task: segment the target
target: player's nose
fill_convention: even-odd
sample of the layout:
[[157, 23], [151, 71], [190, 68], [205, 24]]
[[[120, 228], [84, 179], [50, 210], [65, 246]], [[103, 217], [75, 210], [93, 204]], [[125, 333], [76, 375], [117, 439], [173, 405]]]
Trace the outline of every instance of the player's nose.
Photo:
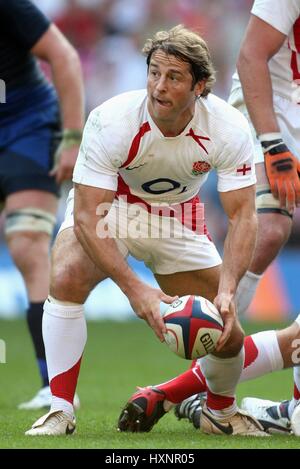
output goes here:
[[[166, 77], [162, 76], [157, 80], [157, 81], [155, 85], [156, 92], [162, 92], [166, 90], [167, 86], [167, 82]], [[155, 96], [158, 98], [159, 100], [159, 96]]]

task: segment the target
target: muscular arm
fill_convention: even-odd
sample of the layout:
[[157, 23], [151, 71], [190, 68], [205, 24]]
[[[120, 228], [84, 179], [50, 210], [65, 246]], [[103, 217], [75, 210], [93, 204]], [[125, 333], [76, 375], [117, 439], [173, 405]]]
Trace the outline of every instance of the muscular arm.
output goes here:
[[114, 193], [113, 191], [77, 184], [75, 184], [74, 229], [77, 238], [92, 261], [118, 285], [128, 298], [136, 314], [147, 321], [161, 341], [164, 341], [163, 334], [167, 331], [160, 315], [159, 305], [161, 301], [168, 303], [173, 301], [178, 297], [170, 297], [164, 294], [161, 290], [152, 288], [140, 280], [131, 269], [120, 252], [114, 239], [110, 237], [100, 236], [105, 232], [102, 221], [108, 211], [109, 211], [114, 198]]
[[83, 81], [80, 61], [77, 52], [73, 47], [61, 33], [55, 25], [51, 24], [47, 31], [46, 31], [30, 51], [36, 56], [48, 62], [51, 66], [53, 81], [57, 91], [59, 99], [64, 132], [62, 142], [55, 154], [53, 167], [50, 172], [50, 176], [55, 176], [57, 183], [61, 183], [64, 180], [71, 178], [78, 151], [81, 138], [81, 132], [84, 122], [84, 112]]
[[255, 186], [251, 186], [243, 189], [220, 193], [221, 201], [229, 223], [228, 230], [224, 245], [223, 263], [219, 286], [219, 293], [224, 292], [233, 295], [235, 294], [238, 284], [250, 264], [255, 244], [257, 228], [257, 222], [255, 206]]
[[51, 24], [48, 29], [34, 46], [31, 51], [34, 55], [50, 64], [54, 83], [57, 90], [60, 101], [63, 124], [64, 128], [81, 130], [84, 122], [84, 110], [83, 87], [82, 72], [78, 54], [74, 48], [61, 33], [55, 25]]
[[220, 350], [228, 339], [234, 322], [235, 311], [234, 302], [234, 297], [239, 282], [250, 264], [255, 244], [257, 228], [257, 222], [255, 206], [255, 185], [249, 187], [237, 190], [226, 192], [221, 192], [220, 197], [224, 210], [228, 217], [228, 230], [224, 245], [223, 262], [220, 277], [218, 293], [215, 303], [221, 314], [225, 323], [224, 331], [218, 343], [217, 351]]
[[265, 169], [273, 196], [279, 199], [281, 208], [286, 208], [292, 213], [296, 205], [300, 205], [300, 185], [298, 171], [299, 164], [296, 157], [292, 154], [282, 140], [278, 123], [274, 110], [272, 84], [268, 64], [269, 59], [280, 49], [286, 37], [285, 35], [267, 23], [252, 14], [241, 48], [238, 60], [238, 70], [249, 115], [262, 144], [265, 157]]
[[269, 60], [280, 48], [284, 42], [286, 36], [282, 33], [258, 17], [252, 14], [243, 40], [238, 59], [237, 66], [245, 100], [250, 117], [258, 135], [280, 131], [274, 111], [272, 85], [268, 65]]
[[[100, 230], [103, 234], [105, 230], [99, 229], [104, 216], [109, 210], [114, 198], [114, 192], [109, 190], [101, 189], [77, 184], [75, 185], [74, 228], [76, 236], [93, 262], [104, 272], [118, 284], [125, 294], [131, 289], [139, 286], [140, 282], [121, 254], [114, 239], [109, 237], [101, 239]], [[99, 236], [96, 234], [98, 229]]]

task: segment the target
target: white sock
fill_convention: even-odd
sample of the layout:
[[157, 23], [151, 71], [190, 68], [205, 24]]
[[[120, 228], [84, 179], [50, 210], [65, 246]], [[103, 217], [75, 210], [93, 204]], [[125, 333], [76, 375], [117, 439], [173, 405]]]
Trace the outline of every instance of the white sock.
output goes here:
[[245, 315], [253, 299], [259, 282], [263, 275], [260, 275], [247, 271], [240, 281], [237, 289], [236, 296], [236, 307], [238, 315], [241, 316]]
[[73, 405], [66, 400], [61, 398], [55, 397], [57, 396], [52, 396], [51, 408], [50, 411], [53, 412], [59, 410], [61, 410], [68, 415], [71, 420], [73, 419], [74, 413]]
[[284, 365], [282, 356], [277, 339], [276, 331], [263, 331], [246, 337], [244, 342], [245, 354], [245, 360], [243, 369], [240, 380], [241, 382], [246, 380], [253, 379], [271, 372], [283, 369]]
[[[244, 361], [244, 349], [243, 347], [237, 356], [230, 358], [223, 359], [212, 355], [208, 355], [200, 359], [199, 358], [200, 367], [206, 379], [208, 392], [207, 401], [207, 405], [213, 414], [219, 417], [229, 417], [236, 413], [237, 409], [237, 406], [235, 398], [235, 390], [240, 378]], [[212, 397], [210, 393], [215, 394]]]
[[73, 399], [77, 383], [81, 359], [84, 349], [87, 337], [86, 322], [85, 323], [83, 305], [61, 305], [56, 299], [55, 303], [51, 302], [47, 299], [44, 305], [43, 326], [43, 333], [50, 386], [53, 397], [53, 401], [51, 406], [51, 410], [64, 410], [70, 415], [73, 411]]

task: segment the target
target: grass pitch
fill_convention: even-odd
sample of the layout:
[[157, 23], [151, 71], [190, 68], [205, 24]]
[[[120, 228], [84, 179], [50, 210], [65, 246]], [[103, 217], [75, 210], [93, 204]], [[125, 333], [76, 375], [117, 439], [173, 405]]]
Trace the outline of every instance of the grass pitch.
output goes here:
[[[24, 433], [38, 417], [42, 415], [44, 411], [17, 411], [17, 404], [32, 397], [40, 385], [32, 348], [25, 321], [6, 321], [0, 320], [0, 339], [6, 340], [7, 364], [0, 364], [0, 448], [93, 448], [116, 449], [190, 449], [194, 450], [208, 448], [300, 448], [300, 440], [292, 436], [273, 436], [269, 438], [207, 436], [197, 431], [186, 421], [177, 421], [172, 412], [167, 415], [148, 434], [134, 434], [120, 433], [116, 431], [116, 422], [121, 409], [138, 384], [142, 386], [163, 382], [186, 370], [190, 364], [170, 353], [165, 344], [161, 344], [144, 322], [137, 320], [122, 323], [114, 322], [88, 322], [88, 342], [82, 364], [78, 388], [81, 401], [81, 408], [77, 414], [77, 434], [65, 437], [25, 437]], [[292, 390], [292, 370], [286, 370], [241, 384], [238, 389], [238, 398], [251, 395], [277, 400], [289, 398]], [[270, 325], [245, 327], [248, 333], [263, 329], [270, 329]]]

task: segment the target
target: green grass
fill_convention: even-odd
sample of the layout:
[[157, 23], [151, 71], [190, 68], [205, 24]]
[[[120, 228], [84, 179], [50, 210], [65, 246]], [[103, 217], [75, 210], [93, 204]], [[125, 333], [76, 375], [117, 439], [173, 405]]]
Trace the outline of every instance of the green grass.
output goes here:
[[[155, 384], [171, 378], [185, 370], [189, 364], [173, 355], [164, 345], [158, 342], [150, 329], [141, 320], [123, 323], [113, 322], [89, 322], [88, 327], [89, 336], [79, 380], [78, 390], [81, 400], [82, 407], [77, 414], [77, 434], [69, 437], [25, 437], [24, 433], [42, 413], [16, 410], [17, 404], [32, 397], [40, 385], [30, 340], [27, 331], [25, 321], [2, 321], [0, 323], [0, 338], [6, 340], [7, 354], [7, 364], [0, 364], [1, 387], [0, 396], [0, 448], [129, 448], [170, 449], [175, 448], [188, 449], [213, 448], [299, 448], [300, 442], [296, 437], [276, 436], [260, 439], [255, 438], [206, 436], [197, 431], [186, 421], [177, 421], [172, 413], [166, 415], [149, 434], [137, 434], [117, 433], [116, 423], [120, 410], [137, 385]], [[239, 386], [238, 397], [252, 395], [275, 399], [289, 398], [292, 388], [292, 375], [290, 369], [249, 382], [243, 383]], [[254, 330], [262, 329], [261, 325]]]

